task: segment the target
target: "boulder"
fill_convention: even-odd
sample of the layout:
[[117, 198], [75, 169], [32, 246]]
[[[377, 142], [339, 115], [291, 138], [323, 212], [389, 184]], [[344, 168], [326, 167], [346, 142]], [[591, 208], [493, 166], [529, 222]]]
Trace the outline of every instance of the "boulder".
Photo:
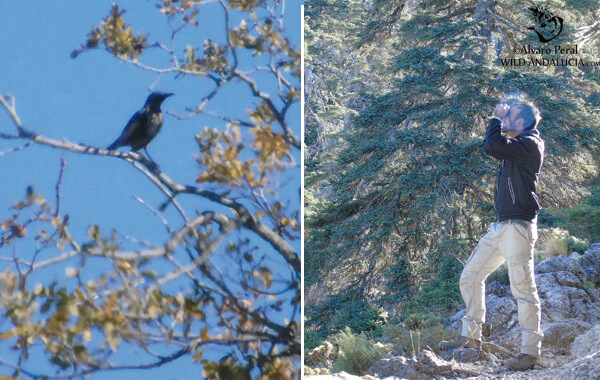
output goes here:
[[537, 276], [536, 280], [538, 287], [538, 292], [542, 306], [543, 322], [559, 322], [575, 318], [585, 319], [590, 313], [588, 307], [592, 300], [585, 290], [581, 288], [560, 285], [557, 278], [556, 273], [545, 273]]
[[333, 344], [327, 341], [324, 342], [324, 343], [310, 351], [307, 356], [306, 363], [314, 367], [318, 367], [331, 368], [337, 354], [337, 350]]
[[506, 332], [514, 327], [517, 323], [517, 305], [515, 300], [512, 296], [500, 297], [493, 295], [488, 295], [486, 298], [486, 325], [489, 329], [492, 335]]
[[413, 380], [414, 379], [419, 379], [418, 374], [416, 371], [416, 359], [409, 359], [402, 356], [390, 357], [392, 358], [381, 359], [374, 363], [369, 369], [368, 374], [374, 376], [381, 378], [385, 378], [393, 376], [398, 376], [401, 372], [405, 378]]
[[429, 350], [423, 350], [416, 358], [410, 359], [400, 356], [386, 359], [382, 359], [376, 362], [368, 371], [369, 375], [381, 378], [398, 378], [412, 380], [428, 380], [433, 377], [446, 376], [451, 376], [453, 371], [453, 367], [451, 363], [439, 357], [433, 352]]
[[480, 349], [468, 348], [460, 348], [446, 351], [442, 351], [440, 354], [443, 359], [449, 361], [455, 360], [456, 362], [465, 363], [470, 363], [484, 361], [488, 361], [491, 355]]
[[546, 323], [553, 322], [560, 322], [575, 319], [588, 320], [593, 323], [599, 319], [599, 306], [595, 303], [598, 299], [598, 290], [586, 286], [587, 277], [582, 267], [572, 258], [565, 256], [555, 256], [542, 261], [536, 267], [536, 281], [542, 306], [542, 322]]
[[[583, 334], [575, 338], [571, 345], [571, 355], [576, 358], [580, 358], [594, 354], [600, 354], [600, 324], [598, 324]], [[600, 371], [598, 374], [600, 375]]]
[[462, 329], [462, 319], [466, 313], [466, 309], [462, 309], [449, 318], [448, 323], [450, 330], [456, 333], [460, 333]]
[[593, 282], [596, 286], [600, 286], [600, 243], [596, 243], [591, 246], [589, 250], [585, 252], [583, 256], [579, 258], [578, 263], [582, 268], [585, 274], [587, 280]]
[[579, 288], [583, 288], [583, 283], [581, 279], [576, 275], [572, 272], [568, 271], [558, 271], [553, 273], [559, 285]]
[[544, 338], [543, 336], [542, 346], [544, 350], [553, 350], [555, 354], [565, 355], [570, 353], [572, 343], [577, 337], [590, 328], [590, 325], [584, 322], [573, 320], [564, 322], [554, 323], [543, 327]]
[[600, 379], [600, 352], [594, 352], [596, 353], [576, 359], [570, 363], [560, 367], [560, 371], [553, 378], [557, 379], [586, 380], [594, 379], [595, 380]]
[[489, 284], [487, 284], [486, 289], [486, 294], [490, 295], [494, 295], [499, 297], [503, 297], [510, 296], [511, 292], [510, 287], [509, 285], [503, 284], [497, 281], [493, 281]]
[[448, 376], [452, 374], [453, 369], [452, 364], [436, 355], [435, 353], [429, 350], [423, 350], [417, 358], [417, 367], [420, 372], [433, 376]]
[[582, 280], [585, 278], [585, 274], [581, 266], [573, 259], [569, 257], [562, 255], [551, 257], [544, 260], [537, 264], [535, 268], [535, 273], [552, 273], [564, 271], [573, 273]]
[[583, 255], [578, 252], [575, 251], [573, 252], [568, 256], [571, 258], [575, 260], [577, 260]]

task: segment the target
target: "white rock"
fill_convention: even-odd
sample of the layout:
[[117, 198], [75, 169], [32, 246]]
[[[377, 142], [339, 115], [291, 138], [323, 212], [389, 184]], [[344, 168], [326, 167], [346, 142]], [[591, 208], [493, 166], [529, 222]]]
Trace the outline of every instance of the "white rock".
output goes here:
[[596, 325], [585, 333], [577, 337], [573, 342], [571, 346], [571, 353], [575, 358], [579, 358], [594, 354], [600, 352], [600, 324]]

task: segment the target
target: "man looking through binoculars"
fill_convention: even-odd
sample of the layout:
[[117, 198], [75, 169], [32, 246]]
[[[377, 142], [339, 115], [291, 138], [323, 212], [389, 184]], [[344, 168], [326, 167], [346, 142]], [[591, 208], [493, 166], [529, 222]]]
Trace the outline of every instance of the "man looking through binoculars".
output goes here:
[[487, 234], [483, 236], [464, 266], [460, 280], [461, 293], [466, 305], [466, 313], [462, 320], [462, 336], [453, 340], [440, 342], [440, 348], [445, 349], [464, 347], [481, 348], [482, 326], [485, 320], [485, 279], [503, 263], [507, 262], [511, 291], [517, 301], [518, 311], [518, 319], [522, 332], [521, 354], [516, 358], [508, 360], [504, 363], [509, 369], [522, 370], [530, 369], [540, 362], [541, 343], [543, 335], [540, 329], [541, 309], [534, 276], [534, 246], [537, 239], [537, 216], [540, 209], [537, 196], [537, 184], [544, 153], [544, 143], [540, 136], [537, 126], [541, 118], [536, 107], [528, 104], [518, 103], [511, 105], [501, 103], [496, 106], [486, 131], [485, 144], [486, 153], [502, 162], [496, 188], [494, 205], [497, 215], [497, 221], [492, 223]]

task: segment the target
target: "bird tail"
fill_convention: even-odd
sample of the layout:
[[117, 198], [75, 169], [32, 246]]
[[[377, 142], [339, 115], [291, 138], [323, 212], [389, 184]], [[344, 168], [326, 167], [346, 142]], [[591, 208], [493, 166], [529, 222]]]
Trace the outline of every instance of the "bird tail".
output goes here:
[[120, 139], [115, 140], [110, 146], [107, 147], [108, 150], [112, 150], [116, 149], [121, 146]]

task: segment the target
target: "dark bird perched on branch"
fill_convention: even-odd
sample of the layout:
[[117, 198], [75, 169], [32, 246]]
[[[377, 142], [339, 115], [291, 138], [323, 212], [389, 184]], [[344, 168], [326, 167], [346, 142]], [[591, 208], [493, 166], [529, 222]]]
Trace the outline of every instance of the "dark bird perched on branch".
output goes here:
[[110, 145], [107, 149], [112, 150], [120, 147], [130, 145], [134, 151], [141, 149], [146, 150], [146, 147], [150, 142], [159, 132], [163, 123], [163, 115], [160, 107], [164, 100], [173, 93], [153, 92], [148, 97], [143, 108], [135, 113], [128, 122], [119, 138]]

